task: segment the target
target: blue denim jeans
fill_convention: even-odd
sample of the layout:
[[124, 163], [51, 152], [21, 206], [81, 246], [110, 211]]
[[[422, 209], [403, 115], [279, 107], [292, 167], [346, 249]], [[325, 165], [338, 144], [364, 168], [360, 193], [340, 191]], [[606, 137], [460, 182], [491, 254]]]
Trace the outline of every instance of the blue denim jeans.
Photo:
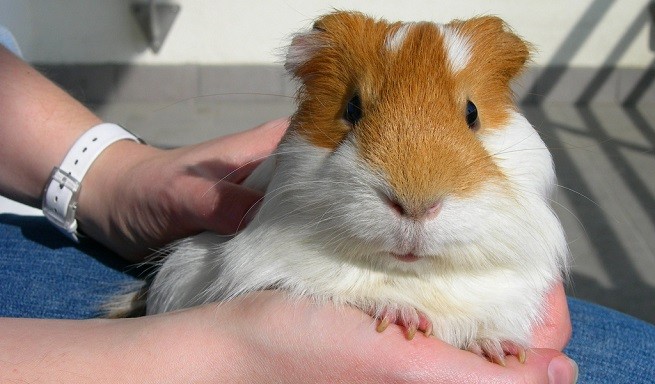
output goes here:
[[5, 214], [0, 214], [0, 286], [0, 315], [14, 317], [60, 318], [82, 319], [99, 316], [101, 306], [108, 298], [124, 289], [125, 285], [137, 282], [138, 271], [131, 268], [126, 263], [106, 249], [89, 239], [83, 239], [79, 245], [74, 243], [63, 235], [43, 217], [33, 217]]
[[[137, 282], [142, 271], [130, 267], [106, 249], [90, 240], [76, 246], [56, 230], [43, 218], [0, 214], [0, 316], [83, 319], [98, 316], [100, 306], [109, 297], [122, 291], [125, 285]], [[573, 336], [565, 352], [578, 363], [580, 370], [580, 383], [655, 383], [655, 326], [600, 306], [569, 298], [573, 327]]]

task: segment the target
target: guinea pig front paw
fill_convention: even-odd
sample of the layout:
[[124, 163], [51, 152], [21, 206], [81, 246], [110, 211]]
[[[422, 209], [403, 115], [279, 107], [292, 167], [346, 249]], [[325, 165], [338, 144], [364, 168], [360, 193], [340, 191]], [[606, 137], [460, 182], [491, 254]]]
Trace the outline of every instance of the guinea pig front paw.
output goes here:
[[427, 338], [432, 334], [433, 328], [432, 323], [425, 314], [411, 307], [384, 306], [384, 307], [375, 311], [377, 313], [371, 313], [371, 315], [377, 318], [379, 322], [376, 328], [377, 332], [383, 332], [391, 324], [396, 324], [406, 329], [405, 335], [408, 340], [412, 340], [414, 337], [417, 331], [421, 331]]
[[507, 341], [501, 341], [493, 339], [482, 338], [477, 340], [469, 345], [466, 349], [486, 359], [491, 362], [502, 366], [506, 366], [506, 356], [515, 356], [521, 364], [526, 361], [526, 349], [515, 342]]

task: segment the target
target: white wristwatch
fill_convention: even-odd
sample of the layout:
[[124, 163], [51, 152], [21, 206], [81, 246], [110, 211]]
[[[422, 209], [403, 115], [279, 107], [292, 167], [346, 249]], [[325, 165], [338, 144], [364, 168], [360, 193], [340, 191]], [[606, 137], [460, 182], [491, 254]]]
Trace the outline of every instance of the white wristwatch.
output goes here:
[[119, 140], [131, 140], [143, 143], [140, 139], [120, 126], [112, 123], [102, 123], [86, 131], [74, 144], [59, 167], [54, 167], [51, 176], [44, 189], [42, 201], [42, 210], [47, 219], [58, 228], [67, 236], [76, 242], [79, 242], [75, 215], [82, 179], [94, 161], [107, 147]]

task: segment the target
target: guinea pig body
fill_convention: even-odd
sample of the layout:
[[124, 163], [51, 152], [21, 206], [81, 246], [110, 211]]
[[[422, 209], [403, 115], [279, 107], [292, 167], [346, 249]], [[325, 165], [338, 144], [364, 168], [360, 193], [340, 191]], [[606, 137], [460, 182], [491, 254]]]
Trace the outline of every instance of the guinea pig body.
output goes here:
[[561, 225], [548, 204], [555, 179], [551, 156], [531, 124], [513, 106], [509, 84], [528, 58], [528, 47], [497, 18], [487, 17], [441, 25], [432, 23], [385, 23], [354, 13], [337, 12], [319, 19], [312, 30], [297, 36], [290, 47], [286, 67], [299, 80], [298, 109], [276, 152], [252, 174], [245, 184], [267, 191], [258, 213], [245, 229], [230, 239], [206, 232], [178, 243], [166, 258], [148, 291], [147, 313], [158, 313], [214, 301], [228, 300], [246, 292], [272, 288], [359, 307], [384, 323], [395, 322], [406, 326], [411, 334], [420, 328], [453, 345], [498, 358], [507, 343], [527, 348], [532, 328], [541, 321], [546, 292], [559, 281], [567, 263], [567, 248]]

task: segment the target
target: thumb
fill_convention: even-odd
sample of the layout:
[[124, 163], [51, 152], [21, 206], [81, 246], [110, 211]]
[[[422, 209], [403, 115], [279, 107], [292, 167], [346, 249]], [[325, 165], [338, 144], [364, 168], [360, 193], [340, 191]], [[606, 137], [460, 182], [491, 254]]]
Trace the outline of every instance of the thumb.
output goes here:
[[576, 363], [561, 352], [553, 349], [538, 348], [534, 348], [527, 351], [526, 362], [522, 364], [515, 359], [508, 359], [507, 369], [515, 372], [526, 378], [528, 382], [541, 383], [576, 383], [578, 376], [578, 367]]
[[548, 369], [548, 373], [549, 383], [577, 383], [579, 373], [577, 363], [565, 355], [562, 354], [555, 357], [549, 362]]

